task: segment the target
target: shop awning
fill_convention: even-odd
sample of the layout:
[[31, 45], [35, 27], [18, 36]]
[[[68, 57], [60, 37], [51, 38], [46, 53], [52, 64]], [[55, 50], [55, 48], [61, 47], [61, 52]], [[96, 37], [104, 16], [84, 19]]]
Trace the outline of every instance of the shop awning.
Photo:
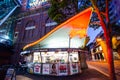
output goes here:
[[79, 48], [84, 46], [85, 38], [87, 35], [87, 30], [90, 20], [92, 13], [92, 7], [90, 7], [74, 16], [66, 21], [59, 25], [44, 36], [36, 41], [26, 45], [26, 46], [23, 47], [23, 51], [24, 50], [28, 48], [39, 44], [40, 46], [40, 48], [70, 48], [68, 47], [73, 48]]

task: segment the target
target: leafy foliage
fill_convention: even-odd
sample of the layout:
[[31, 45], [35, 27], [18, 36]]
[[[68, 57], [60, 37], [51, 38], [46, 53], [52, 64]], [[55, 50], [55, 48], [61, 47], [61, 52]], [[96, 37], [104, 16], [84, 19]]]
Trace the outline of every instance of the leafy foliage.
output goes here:
[[60, 23], [64, 21], [69, 17], [73, 16], [72, 15], [77, 13], [78, 12], [77, 1], [78, 0], [68, 0], [70, 1], [66, 0], [49, 0], [49, 1], [51, 5], [51, 6], [48, 11], [48, 13], [49, 17], [58, 23]]
[[[79, 12], [80, 12], [89, 7], [93, 5], [92, 4], [90, 0], [49, 0], [49, 1], [51, 5], [51, 6], [48, 11], [48, 13], [49, 17], [58, 23], [58, 24], [61, 23], [69, 18], [73, 16]], [[95, 29], [96, 29], [101, 26], [100, 23], [100, 22], [96, 13], [94, 12], [92, 15], [91, 19], [90, 24], [89, 26], [94, 28]], [[98, 7], [101, 12], [105, 12], [105, 0], [95, 0], [95, 2], [98, 6]]]

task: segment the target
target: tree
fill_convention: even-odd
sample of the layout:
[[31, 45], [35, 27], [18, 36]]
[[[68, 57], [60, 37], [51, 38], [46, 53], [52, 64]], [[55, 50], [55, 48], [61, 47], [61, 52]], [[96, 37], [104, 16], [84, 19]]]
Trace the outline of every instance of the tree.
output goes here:
[[[50, 18], [59, 24], [63, 22], [69, 18], [73, 16], [79, 12], [80, 12], [89, 7], [93, 5], [91, 4], [90, 0], [49, 0], [49, 1], [51, 5], [51, 6], [48, 11], [48, 14]], [[90, 22], [90, 25], [88, 26], [95, 28], [93, 29], [98, 29], [96, 28], [100, 27], [100, 23], [96, 13], [94, 12]], [[100, 7], [102, 5], [101, 3]]]
[[94, 9], [94, 10], [97, 14], [100, 21], [101, 27], [102, 27], [104, 32], [104, 36], [106, 40], [107, 48], [107, 60], [109, 67], [109, 72], [110, 70], [109, 74], [110, 73], [111, 80], [116, 80], [114, 67], [113, 58], [112, 47], [112, 43], [111, 28], [110, 23], [108, 10], [108, 6], [109, 0], [105, 0], [105, 6], [106, 4], [105, 9], [106, 10], [101, 11], [98, 6], [96, 1], [94, 0], [90, 0]]
[[77, 1], [78, 0], [49, 0], [49, 1], [51, 5], [51, 6], [48, 11], [48, 14], [50, 18], [58, 23], [58, 24], [61, 23], [67, 19], [67, 18], [72, 16], [72, 15], [77, 13], [78, 12]]

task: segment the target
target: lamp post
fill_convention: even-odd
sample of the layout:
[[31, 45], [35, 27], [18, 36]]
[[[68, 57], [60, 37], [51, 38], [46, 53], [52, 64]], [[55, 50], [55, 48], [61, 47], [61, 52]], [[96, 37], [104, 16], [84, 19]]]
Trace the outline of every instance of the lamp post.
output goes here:
[[68, 44], [68, 64], [69, 62], [69, 57], [70, 51], [71, 39], [70, 35], [68, 35], [69, 40], [67, 41], [69, 41]]

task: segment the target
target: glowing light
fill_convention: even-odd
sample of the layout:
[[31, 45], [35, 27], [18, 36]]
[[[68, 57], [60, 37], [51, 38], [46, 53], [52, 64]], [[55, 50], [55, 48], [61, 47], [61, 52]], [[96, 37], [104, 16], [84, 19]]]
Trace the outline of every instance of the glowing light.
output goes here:
[[43, 3], [47, 1], [48, 0], [30, 0], [29, 2], [29, 6], [32, 7], [38, 6], [43, 4]]

